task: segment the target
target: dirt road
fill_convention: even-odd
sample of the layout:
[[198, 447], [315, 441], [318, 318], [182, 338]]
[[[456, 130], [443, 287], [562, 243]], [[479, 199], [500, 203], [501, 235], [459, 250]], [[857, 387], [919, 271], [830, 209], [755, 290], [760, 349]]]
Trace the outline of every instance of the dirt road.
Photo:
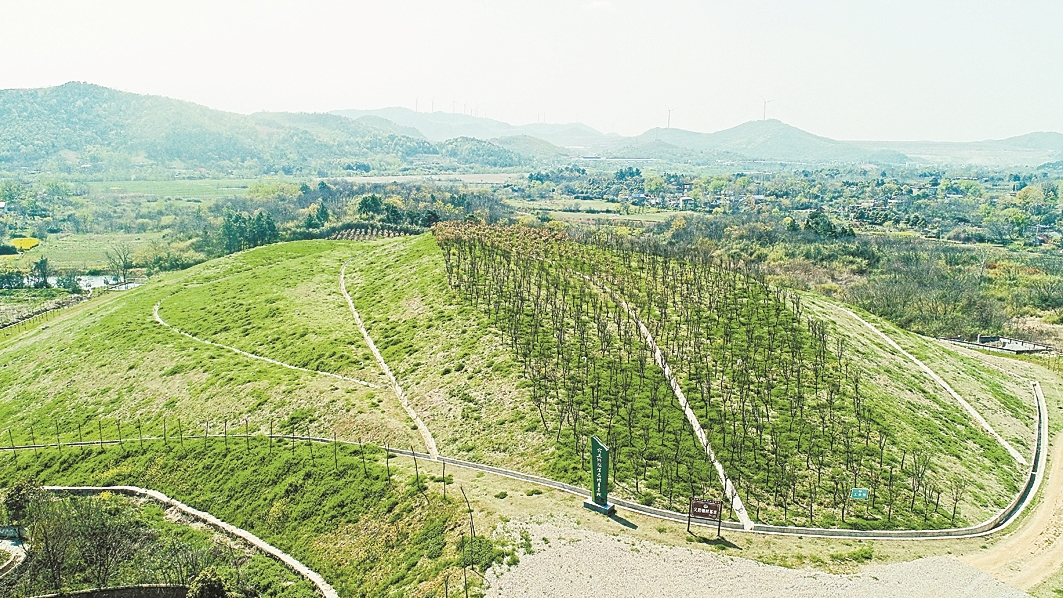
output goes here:
[[1049, 459], [1048, 475], [1043, 484], [1040, 503], [1035, 506], [1029, 518], [1023, 521], [1017, 530], [1000, 542], [983, 552], [960, 558], [966, 562], [1017, 588], [1028, 590], [1038, 585], [1063, 567], [1063, 434], [1058, 434], [1054, 440]]

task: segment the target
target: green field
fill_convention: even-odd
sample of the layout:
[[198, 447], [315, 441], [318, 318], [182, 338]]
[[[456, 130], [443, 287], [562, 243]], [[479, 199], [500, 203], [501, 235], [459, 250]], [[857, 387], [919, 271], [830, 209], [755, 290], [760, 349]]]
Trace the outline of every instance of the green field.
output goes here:
[[139, 181], [135, 180], [91, 182], [85, 183], [95, 195], [126, 197], [165, 197], [206, 200], [219, 197], [246, 196], [249, 185], [262, 180], [258, 179], [204, 179], [198, 180]]
[[153, 241], [161, 241], [164, 233], [156, 232], [133, 234], [120, 233], [102, 234], [60, 234], [50, 235], [41, 241], [40, 245], [20, 255], [8, 256], [0, 256], [0, 268], [16, 268], [27, 270], [39, 259], [46, 258], [53, 269], [75, 269], [80, 272], [95, 271], [106, 272], [108, 267], [107, 252], [120, 245], [130, 246], [134, 252], [141, 251], [149, 247]]

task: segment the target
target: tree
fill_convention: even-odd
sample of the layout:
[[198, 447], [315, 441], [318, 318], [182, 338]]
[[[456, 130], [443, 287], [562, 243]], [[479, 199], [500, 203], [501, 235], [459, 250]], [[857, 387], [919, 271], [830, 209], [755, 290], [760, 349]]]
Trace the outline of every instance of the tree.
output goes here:
[[363, 217], [379, 214], [383, 208], [383, 201], [378, 195], [372, 194], [363, 197], [359, 200], [358, 207], [358, 213]]
[[129, 273], [134, 266], [133, 251], [130, 245], [123, 243], [118, 243], [113, 245], [106, 251], [105, 256], [110, 271], [117, 283], [123, 283], [127, 282]]
[[9, 521], [16, 526], [16, 531], [21, 541], [21, 526], [24, 522], [32, 503], [41, 498], [43, 491], [40, 485], [33, 479], [17, 481], [4, 495], [3, 506]]
[[75, 553], [76, 532], [69, 500], [58, 499], [38, 494], [29, 504], [26, 517], [27, 527], [30, 543], [35, 559], [48, 575], [50, 588], [54, 590], [62, 590], [64, 576]]
[[101, 497], [91, 497], [80, 499], [73, 503], [79, 555], [95, 587], [100, 588], [107, 587], [120, 565], [133, 557], [148, 538], [148, 533], [144, 525], [136, 516], [130, 505], [113, 495]]
[[209, 567], [201, 572], [189, 585], [187, 598], [227, 598], [227, 592], [225, 584], [215, 568]]
[[48, 280], [52, 276], [52, 271], [48, 262], [47, 258], [42, 257], [32, 264], [29, 277], [30, 281], [30, 285], [34, 288], [49, 288], [50, 284]]
[[821, 237], [832, 238], [836, 237], [836, 231], [834, 226], [829, 217], [821, 209], [817, 209], [810, 212], [804, 225], [804, 230], [812, 232]]

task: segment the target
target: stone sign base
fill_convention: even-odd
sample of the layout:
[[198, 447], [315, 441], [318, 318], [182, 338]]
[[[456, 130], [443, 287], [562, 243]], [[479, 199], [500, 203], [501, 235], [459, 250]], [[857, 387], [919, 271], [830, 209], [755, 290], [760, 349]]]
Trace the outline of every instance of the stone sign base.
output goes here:
[[609, 516], [615, 514], [616, 510], [615, 506], [611, 504], [601, 505], [590, 500], [585, 500], [583, 504], [584, 507], [601, 514]]

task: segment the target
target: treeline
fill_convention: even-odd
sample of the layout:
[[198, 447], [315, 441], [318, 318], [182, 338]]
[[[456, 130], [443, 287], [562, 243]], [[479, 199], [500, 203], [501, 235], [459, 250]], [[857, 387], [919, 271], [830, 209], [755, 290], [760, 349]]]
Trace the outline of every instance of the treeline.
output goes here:
[[755, 264], [774, 283], [835, 296], [855, 304], [902, 327], [929, 336], [964, 336], [971, 339], [979, 334], [1000, 334], [1029, 338], [1032, 332], [1015, 329], [1016, 318], [1039, 315], [1053, 322], [1063, 316], [1063, 258], [1046, 251], [1024, 251], [986, 245], [972, 246], [907, 236], [839, 234], [813, 211], [806, 218], [779, 215], [739, 214], [680, 216], [648, 230], [652, 237], [676, 248], [699, 248], [720, 258]]
[[[710, 254], [594, 231], [577, 242], [546, 229], [446, 223], [433, 229], [443, 252], [449, 284], [492, 319], [523, 368], [543, 431], [554, 439], [553, 474], [575, 483], [585, 483], [589, 469], [588, 438], [596, 434], [612, 448], [613, 479], [623, 492], [648, 504], [660, 501], [673, 508], [690, 494], [721, 493], [720, 483], [641, 331], [647, 328], [676, 376], [711, 444], [756, 521], [792, 524], [889, 528], [942, 527], [965, 521], [959, 509], [968, 482], [935, 467], [942, 451], [953, 456], [965, 450], [952, 436], [971, 437], [979, 433], [919, 423], [928, 444], [910, 444], [902, 429], [913, 422], [890, 421], [843, 338], [833, 334], [829, 323], [808, 315], [799, 296], [767, 284], [757, 269], [714, 258]], [[848, 491], [857, 485], [871, 488], [870, 502], [856, 513]], [[978, 437], [993, 459], [1009, 459], [993, 448], [991, 439]], [[953, 499], [943, 511], [939, 500], [951, 490]]]

